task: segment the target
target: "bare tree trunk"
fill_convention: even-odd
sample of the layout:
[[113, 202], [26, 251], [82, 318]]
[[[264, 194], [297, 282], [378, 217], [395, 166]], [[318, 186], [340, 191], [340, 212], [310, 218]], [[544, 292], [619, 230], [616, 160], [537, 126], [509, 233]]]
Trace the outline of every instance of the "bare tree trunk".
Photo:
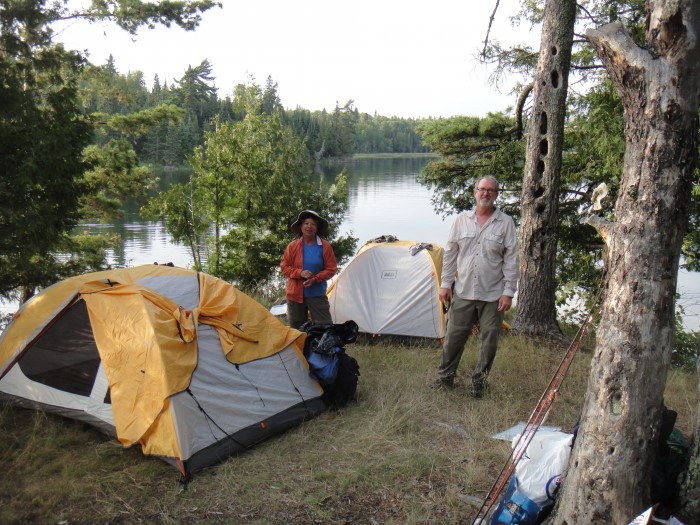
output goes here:
[[20, 294], [19, 305], [21, 305], [28, 301], [30, 299], [35, 295], [36, 289], [33, 287], [26, 287], [26, 286], [21, 288]]
[[588, 31], [587, 37], [603, 61], [624, 103], [626, 149], [621, 184], [615, 208], [615, 222], [605, 225], [608, 235], [608, 290], [604, 301], [580, 428], [556, 512], [555, 524], [627, 524], [650, 505], [650, 478], [657, 445], [664, 390], [674, 337], [674, 305], [679, 260], [683, 237], [687, 229], [692, 180], [697, 160], [698, 111], [700, 92], [699, 44], [700, 30], [700, 3], [695, 0], [647, 0], [647, 49], [638, 48], [619, 22]]
[[[687, 468], [682, 480], [680, 492], [679, 518], [685, 523], [700, 523], [700, 359], [698, 359], [697, 367], [698, 385], [697, 389], [698, 397], [695, 409], [695, 418]], [[696, 345], [696, 356], [700, 355], [700, 338], [698, 338]]]
[[555, 290], [555, 265], [556, 261], [560, 175], [568, 82], [576, 9], [576, 0], [547, 0], [545, 4], [542, 34], [537, 76], [534, 87], [533, 109], [529, 125], [522, 195], [522, 216], [520, 236], [520, 279], [518, 289], [517, 312], [512, 328], [519, 333], [562, 337], [556, 317]]

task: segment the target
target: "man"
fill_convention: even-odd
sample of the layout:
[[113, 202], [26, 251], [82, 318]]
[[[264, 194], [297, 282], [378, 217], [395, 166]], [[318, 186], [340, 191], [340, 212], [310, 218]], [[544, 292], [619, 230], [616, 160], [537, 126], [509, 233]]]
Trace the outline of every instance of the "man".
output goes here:
[[482, 398], [489, 372], [496, 354], [499, 334], [502, 324], [504, 312], [510, 308], [517, 288], [518, 266], [516, 231], [513, 219], [495, 207], [498, 191], [498, 182], [494, 176], [485, 176], [478, 181], [474, 191], [476, 208], [459, 214], [455, 219], [448, 238], [443, 262], [442, 277], [439, 298], [445, 304], [451, 302], [441, 363], [435, 387], [453, 387], [458, 366], [471, 331], [478, 322], [481, 338], [481, 347], [478, 362], [472, 374], [472, 386], [470, 393], [473, 397]]

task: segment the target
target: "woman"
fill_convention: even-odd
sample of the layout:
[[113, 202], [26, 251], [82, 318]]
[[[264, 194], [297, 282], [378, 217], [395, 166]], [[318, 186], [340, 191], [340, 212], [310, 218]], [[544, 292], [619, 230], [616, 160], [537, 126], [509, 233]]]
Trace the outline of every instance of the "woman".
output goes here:
[[327, 285], [326, 281], [334, 276], [337, 270], [337, 261], [331, 245], [322, 237], [326, 235], [329, 223], [312, 210], [303, 210], [291, 228], [298, 238], [289, 243], [285, 250], [281, 264], [281, 271], [288, 279], [286, 288], [287, 314], [290, 326], [297, 329], [309, 319], [309, 314], [314, 324], [331, 324], [330, 306], [326, 294]]

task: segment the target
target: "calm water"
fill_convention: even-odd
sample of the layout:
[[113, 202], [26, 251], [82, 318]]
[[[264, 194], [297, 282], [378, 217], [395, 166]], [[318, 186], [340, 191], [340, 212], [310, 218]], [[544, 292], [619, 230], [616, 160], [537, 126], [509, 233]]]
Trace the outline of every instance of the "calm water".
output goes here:
[[[340, 228], [342, 235], [350, 234], [358, 239], [358, 248], [367, 240], [383, 235], [392, 235], [401, 240], [445, 244], [451, 222], [450, 216], [445, 220], [434, 212], [431, 202], [432, 193], [415, 181], [417, 176], [430, 159], [424, 158], [383, 158], [379, 159], [357, 159], [345, 165], [348, 177], [349, 197], [349, 211]], [[84, 228], [89, 231], [115, 233], [125, 240], [123, 249], [111, 254], [113, 263], [119, 265], [134, 265], [172, 262], [177, 266], [187, 267], [192, 265], [192, 258], [186, 247], [172, 244], [162, 224], [146, 222], [140, 219], [137, 206], [127, 206], [124, 221], [110, 225], [88, 225]], [[679, 290], [682, 304], [686, 311], [686, 327], [695, 330], [700, 329], [700, 281], [695, 274], [681, 272], [679, 279]], [[183, 178], [184, 174], [175, 172], [160, 175], [161, 190]], [[343, 166], [334, 165], [321, 168], [321, 176], [330, 180], [341, 170]], [[13, 305], [7, 306], [2, 309], [14, 309]]]
[[[358, 237], [358, 247], [368, 240], [383, 235], [392, 235], [400, 239], [445, 244], [450, 225], [449, 218], [446, 222], [434, 212], [430, 201], [431, 192], [416, 182], [416, 177], [428, 162], [428, 158], [393, 158], [389, 159], [359, 159], [344, 165], [323, 166], [318, 174], [330, 181], [345, 167], [348, 178], [349, 198], [349, 212], [340, 227], [341, 234]], [[85, 231], [119, 234], [124, 240], [123, 250], [110, 254], [113, 264], [131, 266], [144, 264], [172, 262], [177, 266], [187, 267], [192, 265], [192, 258], [187, 247], [171, 244], [169, 236], [161, 223], [144, 222], [139, 216], [137, 207], [130, 205], [126, 207], [124, 219], [118, 223], [106, 225], [90, 224], [84, 227]], [[185, 173], [160, 174], [160, 188], [164, 189], [174, 182], [183, 180]], [[307, 206], [313, 209], [313, 202]]]

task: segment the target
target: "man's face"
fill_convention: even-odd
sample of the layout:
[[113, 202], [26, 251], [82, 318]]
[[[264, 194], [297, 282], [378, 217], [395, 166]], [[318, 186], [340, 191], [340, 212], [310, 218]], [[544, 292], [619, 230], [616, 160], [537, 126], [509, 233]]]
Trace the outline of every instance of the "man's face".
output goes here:
[[493, 207], [498, 194], [494, 181], [487, 179], [483, 179], [478, 184], [474, 192], [477, 205], [481, 207]]

